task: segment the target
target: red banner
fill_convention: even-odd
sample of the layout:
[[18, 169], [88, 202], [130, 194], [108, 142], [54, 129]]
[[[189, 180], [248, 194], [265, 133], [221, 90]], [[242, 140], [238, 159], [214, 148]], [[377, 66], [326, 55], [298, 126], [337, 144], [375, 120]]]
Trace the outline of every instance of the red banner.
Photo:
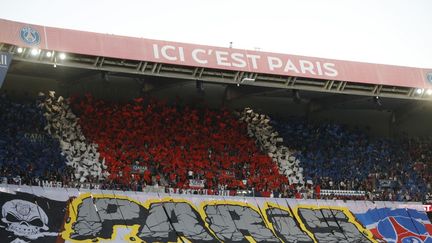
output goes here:
[[26, 47], [37, 47], [43, 49], [74, 53], [123, 59], [147, 61], [182, 65], [259, 73], [285, 75], [321, 79], [337, 80], [361, 83], [423, 88], [432, 88], [432, 70], [417, 68], [355, 62], [312, 57], [253, 51], [182, 43], [120, 36], [72, 30], [40, 26], [4, 20], [0, 19], [0, 43], [6, 43]]

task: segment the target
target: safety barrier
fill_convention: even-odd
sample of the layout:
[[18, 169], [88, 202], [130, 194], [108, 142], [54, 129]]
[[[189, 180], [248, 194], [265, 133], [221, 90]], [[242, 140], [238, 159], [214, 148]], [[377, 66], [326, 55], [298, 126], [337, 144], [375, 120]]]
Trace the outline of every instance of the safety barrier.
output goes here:
[[325, 195], [344, 196], [353, 196], [358, 197], [365, 196], [366, 192], [364, 191], [346, 190], [321, 190], [321, 195]]

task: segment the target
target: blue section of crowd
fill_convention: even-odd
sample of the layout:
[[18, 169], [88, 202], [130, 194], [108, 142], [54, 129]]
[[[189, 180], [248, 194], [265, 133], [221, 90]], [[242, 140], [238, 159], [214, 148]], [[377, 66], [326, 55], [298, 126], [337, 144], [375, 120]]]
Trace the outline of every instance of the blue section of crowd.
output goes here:
[[58, 173], [58, 174], [65, 168], [65, 159], [62, 155], [58, 140], [54, 139], [48, 134], [44, 130], [46, 123], [42, 110], [37, 106], [37, 102], [23, 103], [17, 103], [12, 101], [4, 96], [0, 96], [0, 171], [2, 176], [20, 176], [23, 178], [29, 178], [34, 176], [41, 177]]
[[[397, 200], [419, 199], [430, 190], [430, 177], [424, 170], [431, 167], [430, 153], [431, 145], [430, 139], [371, 139], [366, 132], [357, 128], [351, 129], [345, 126], [332, 123], [311, 123], [299, 118], [293, 118], [282, 121], [271, 121], [274, 127], [284, 139], [284, 143], [292, 149], [297, 150], [297, 158], [301, 161], [306, 179], [312, 179], [314, 183], [321, 184], [321, 189], [335, 189], [377, 191], [382, 192], [382, 198], [377, 199]], [[418, 150], [419, 146], [423, 149]]]

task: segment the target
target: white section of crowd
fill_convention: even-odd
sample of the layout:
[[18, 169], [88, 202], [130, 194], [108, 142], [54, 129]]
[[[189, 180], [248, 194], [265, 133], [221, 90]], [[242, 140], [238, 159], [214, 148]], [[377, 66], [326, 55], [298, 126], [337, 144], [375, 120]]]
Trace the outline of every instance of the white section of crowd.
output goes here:
[[75, 178], [82, 183], [86, 182], [89, 176], [90, 177], [101, 179], [106, 178], [109, 174], [105, 171], [106, 167], [104, 161], [97, 150], [98, 145], [90, 142], [86, 139], [78, 123], [78, 119], [75, 114], [71, 111], [69, 99], [65, 99], [61, 96], [56, 97], [55, 92], [51, 90], [48, 95], [41, 93], [38, 94], [42, 98], [39, 105], [44, 111], [44, 117], [46, 118], [47, 122], [45, 129], [49, 134], [55, 138], [59, 139], [61, 149], [63, 154], [66, 158], [67, 165], [73, 167], [75, 170]]
[[255, 138], [257, 146], [271, 157], [274, 162], [278, 164], [280, 173], [285, 175], [288, 177], [290, 184], [304, 184], [303, 169], [300, 165], [300, 161], [293, 156], [293, 152], [287, 147], [281, 144], [283, 142], [283, 138], [279, 136], [278, 132], [269, 124], [270, 120], [269, 116], [262, 114], [258, 114], [249, 108], [245, 108], [240, 115], [240, 121], [247, 123], [248, 136]]

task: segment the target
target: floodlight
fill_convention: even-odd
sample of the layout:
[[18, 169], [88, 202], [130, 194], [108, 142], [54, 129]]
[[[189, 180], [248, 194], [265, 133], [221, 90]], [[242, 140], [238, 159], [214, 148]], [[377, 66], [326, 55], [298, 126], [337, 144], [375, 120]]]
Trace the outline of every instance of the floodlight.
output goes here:
[[426, 94], [428, 95], [432, 95], [432, 89], [427, 89]]
[[23, 52], [23, 48], [19, 47], [17, 49], [17, 53], [22, 53]]
[[424, 90], [420, 88], [417, 88], [415, 92], [420, 95], [422, 94]]
[[40, 50], [36, 48], [33, 48], [31, 51], [31, 55], [33, 56], [37, 56], [40, 52]]
[[46, 57], [50, 58], [52, 56], [52, 52], [48, 51], [46, 54]]
[[60, 59], [63, 60], [66, 58], [66, 54], [64, 53], [60, 53], [59, 56]]

